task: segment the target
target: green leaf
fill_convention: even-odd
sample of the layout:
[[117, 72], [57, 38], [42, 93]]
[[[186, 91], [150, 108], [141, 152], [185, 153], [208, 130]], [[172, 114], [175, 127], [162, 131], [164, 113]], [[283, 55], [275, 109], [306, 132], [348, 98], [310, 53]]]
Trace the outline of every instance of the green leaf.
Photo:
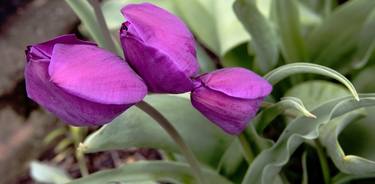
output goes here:
[[264, 72], [271, 70], [277, 64], [278, 60], [278, 38], [275, 31], [271, 25], [271, 24], [264, 15], [263, 16], [257, 7], [256, 1], [252, 0], [236, 0], [233, 6], [235, 12], [238, 18], [245, 28], [250, 34], [252, 38], [251, 43], [255, 51], [256, 55], [256, 65]]
[[307, 110], [304, 105], [302, 101], [298, 98], [290, 96], [291, 97], [286, 96], [288, 97], [282, 97], [281, 100], [288, 103], [285, 103], [285, 106], [288, 108], [294, 109], [298, 111], [303, 115], [310, 118], [316, 118], [316, 116]]
[[243, 155], [243, 154], [240, 150], [242, 149], [241, 148], [238, 141], [233, 140], [233, 141], [230, 145], [225, 151], [221, 159], [220, 160], [217, 170], [223, 175], [226, 176], [231, 176], [236, 174], [240, 167], [244, 162], [245, 161]]
[[175, 10], [171, 1], [167, 0], [107, 0], [102, 3], [102, 10], [108, 27], [111, 31], [115, 31], [117, 36], [118, 30], [119, 30], [121, 25], [125, 20], [124, 16], [120, 13], [121, 8], [122, 8], [128, 4], [133, 3], [138, 3], [147, 2], [152, 3], [169, 11], [175, 14], [176, 14]]
[[200, 45], [197, 45], [197, 56], [200, 67], [200, 72], [203, 73], [209, 72], [215, 70], [216, 68], [216, 64], [215, 62]]
[[221, 60], [221, 64], [225, 67], [234, 67], [238, 66], [250, 69], [252, 69], [252, 65], [254, 61], [254, 57], [250, 56], [248, 52], [247, 45], [249, 44], [245, 43], [242, 43], [244, 44], [241, 44], [229, 51], [223, 56]]
[[339, 7], [322, 22], [322, 24], [312, 31], [308, 38], [307, 44], [309, 52], [310, 58], [314, 62], [328, 66], [333, 66], [342, 65], [346, 62], [350, 61], [348, 54], [353, 53], [357, 44], [357, 39], [366, 20], [372, 10], [374, 10], [375, 5], [375, 1], [371, 0], [356, 0], [352, 1], [349, 1]]
[[295, 97], [284, 97], [278, 102], [266, 108], [257, 115], [252, 121], [252, 123], [259, 134], [263, 133], [264, 129], [279, 115], [283, 113], [285, 111], [293, 109], [297, 111], [296, 116], [299, 112], [300, 113], [307, 117], [312, 118], [316, 118], [316, 116], [307, 110], [301, 100]]
[[175, 0], [174, 2], [178, 11], [178, 12], [198, 38], [203, 44], [217, 55], [222, 56], [228, 51], [240, 44], [248, 41], [250, 38], [242, 26], [238, 21], [232, 10], [231, 6], [234, 0], [188, 0], [190, 1], [182, 0]]
[[273, 6], [275, 10], [275, 16], [276, 24], [278, 28], [279, 35], [281, 39], [281, 50], [284, 57], [287, 63], [304, 61], [306, 57], [305, 50], [305, 46], [304, 41], [302, 37], [301, 24], [300, 25], [298, 6], [298, 1], [294, 0], [277, 0], [273, 2]]
[[[125, 165], [120, 168], [116, 169], [112, 169], [98, 172], [83, 178], [71, 182], [68, 184], [99, 184], [121, 182], [127, 183], [129, 182], [138, 183], [138, 181], [148, 181], [146, 180], [165, 182], [170, 182], [182, 184], [194, 184], [198, 183], [195, 178], [192, 174], [189, 166], [183, 163], [160, 161], [141, 161], [134, 163]], [[225, 184], [233, 184], [223, 177], [219, 175], [213, 171], [208, 169], [203, 169], [203, 173], [204, 175], [210, 183]]]
[[346, 184], [353, 180], [358, 179], [373, 178], [373, 176], [369, 175], [370, 176], [358, 175], [350, 175], [342, 173], [339, 173], [339, 174], [335, 176], [332, 180], [332, 183], [335, 184]]
[[[281, 101], [268, 107], [263, 110], [252, 120], [250, 124], [245, 131], [245, 134], [248, 139], [251, 148], [256, 155], [263, 150], [268, 148], [272, 146], [273, 141], [265, 138], [259, 135], [263, 132], [264, 128], [267, 127], [270, 122], [284, 111], [288, 109], [295, 109], [303, 114], [308, 117], [313, 118], [314, 115], [307, 111], [304, 106], [301, 100], [297, 98], [291, 97], [284, 97]], [[225, 175], [234, 175], [235, 172], [239, 172], [238, 169], [240, 168], [243, 158], [242, 154], [239, 150], [241, 149], [237, 141], [234, 141], [228, 149], [227, 149], [220, 162], [221, 169]]]
[[[215, 168], [224, 151], [229, 145], [233, 138], [225, 133], [205, 118], [196, 110], [192, 107], [191, 102], [187, 98], [168, 95], [149, 95], [144, 99], [164, 115], [176, 128], [182, 136], [185, 141], [196, 155], [199, 160]], [[84, 142], [82, 146], [86, 153], [110, 150], [119, 149], [123, 149], [135, 147], [144, 147], [162, 149], [171, 152], [180, 152], [177, 146], [157, 123], [142, 111], [135, 107], [132, 107], [113, 121], [112, 123], [106, 125], [88, 137]]]
[[375, 76], [375, 66], [369, 66], [371, 67], [367, 67], [363, 70], [354, 78], [353, 83], [357, 90], [360, 92], [366, 93], [375, 92], [375, 84], [374, 80]]
[[94, 39], [98, 44], [100, 46], [104, 48], [111, 48], [111, 47], [107, 42], [102, 34], [99, 23], [97, 22], [95, 14], [93, 9], [89, 2], [86, 0], [65, 0], [67, 3], [69, 5], [79, 18], [86, 29], [85, 29], [90, 35], [90, 37]]
[[347, 87], [357, 101], [359, 99], [358, 94], [352, 83], [344, 76], [336, 71], [327, 67], [310, 63], [292, 63], [294, 64], [290, 64], [284, 65], [275, 69], [268, 73], [264, 76], [271, 84], [275, 84], [281, 80], [289, 76], [294, 74], [305, 73], [319, 74], [325, 76], [330, 77], [339, 81]]
[[334, 99], [339, 98], [350, 95], [350, 94], [345, 88], [340, 85], [331, 82], [319, 80], [312, 80], [314, 81], [310, 81], [304, 82], [295, 86], [289, 90], [285, 93], [285, 96], [290, 96], [297, 97], [302, 100], [307, 109], [314, 109], [320, 105], [321, 104]]
[[320, 15], [318, 13], [314, 12], [314, 10], [307, 6], [303, 4], [303, 2], [298, 1], [299, 3], [298, 2], [299, 17], [300, 21], [303, 26], [315, 26], [321, 23], [322, 19]]
[[[362, 174], [367, 176], [371, 173], [366, 173], [366, 171], [360, 170], [362, 166], [364, 167], [369, 164], [361, 159], [354, 161], [345, 155], [338, 140], [338, 136], [340, 133], [353, 119], [358, 117], [363, 112], [358, 110], [335, 119], [324, 125], [320, 129], [320, 134], [319, 138], [321, 142], [326, 148], [328, 153], [338, 168], [343, 172], [354, 174]], [[318, 107], [320, 103], [327, 102], [350, 94], [345, 89], [338, 85], [330, 82], [322, 81], [310, 81], [298, 85], [294, 87], [285, 94], [287, 95], [296, 96], [302, 99], [309, 108], [314, 108]], [[375, 138], [372, 133], [375, 129], [375, 127], [370, 124], [365, 124], [368, 126], [360, 126], [367, 134], [357, 132], [362, 138], [357, 136], [353, 137], [356, 128], [352, 127], [352, 126], [358, 126], [358, 123], [353, 123], [346, 133], [353, 141], [342, 141], [351, 148], [354, 148], [361, 144], [357, 141], [363, 140], [362, 148], [367, 146], [368, 155], [375, 155], [371, 148], [375, 145], [369, 145], [374, 141], [367, 141]], [[366, 151], [358, 151], [356, 152], [352, 152], [351, 155], [362, 156]], [[375, 168], [375, 164], [373, 169], [365, 168], [369, 172], [373, 172]], [[373, 121], [368, 121], [372, 123], [375, 119], [374, 117]]]
[[373, 133], [375, 130], [375, 123], [374, 125], [375, 117], [375, 107], [365, 108], [367, 116], [346, 126], [343, 122], [337, 131], [341, 134], [339, 136], [339, 141], [345, 153], [349, 155], [355, 155], [363, 157], [369, 160], [375, 161], [375, 150], [373, 149], [375, 145], [375, 136]]
[[251, 165], [242, 183], [244, 184], [251, 183], [268, 184], [272, 183], [281, 169], [288, 161], [291, 155], [304, 141], [318, 138], [320, 134], [319, 129], [321, 126], [326, 124], [335, 118], [363, 107], [370, 106], [375, 106], [375, 94], [365, 94], [360, 96], [360, 101], [353, 100], [352, 97], [344, 97], [330, 101], [320, 106], [311, 112], [317, 116], [317, 119], [313, 119], [302, 116], [289, 123], [277, 141], [272, 147], [261, 152], [255, 159]]
[[356, 53], [354, 57], [354, 62], [353, 64], [355, 68], [361, 68], [367, 64], [369, 59], [370, 59], [371, 55], [375, 48], [375, 11], [374, 9], [368, 17], [361, 31], [359, 36], [359, 40], [357, 45], [357, 49]]
[[[342, 149], [338, 140], [338, 136], [340, 133], [348, 124], [354, 122], [352, 121], [362, 115], [357, 112], [352, 112], [342, 117], [333, 120], [328, 124], [322, 126], [320, 130], [321, 134], [319, 138], [322, 143], [326, 148], [328, 154], [339, 170], [344, 173], [358, 175], [371, 175], [375, 176], [375, 162], [359, 156], [363, 155], [356, 155], [359, 153], [353, 153], [348, 155], [344, 153], [343, 149]], [[365, 136], [364, 141], [369, 142], [371, 145], [371, 139], [374, 140], [372, 137], [374, 137], [371, 132], [371, 137], [367, 137], [364, 134], [359, 136]], [[370, 151], [372, 158], [374, 153], [371, 149], [373, 148], [370, 144], [366, 151]], [[357, 140], [353, 147], [357, 147], [357, 145], [360, 140], [357, 136]], [[375, 126], [370, 126], [365, 127], [368, 129]], [[360, 153], [365, 154], [364, 151]]]
[[30, 174], [33, 179], [38, 182], [45, 183], [61, 184], [69, 182], [71, 179], [65, 171], [61, 169], [54, 166], [49, 165], [35, 161], [32, 161], [30, 165]]

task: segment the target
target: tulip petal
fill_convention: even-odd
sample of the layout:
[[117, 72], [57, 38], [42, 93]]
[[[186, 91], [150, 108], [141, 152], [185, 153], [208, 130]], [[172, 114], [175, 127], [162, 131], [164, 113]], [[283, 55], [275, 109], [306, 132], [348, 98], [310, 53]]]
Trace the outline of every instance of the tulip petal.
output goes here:
[[235, 68], [226, 68], [214, 71], [203, 75], [196, 79], [199, 80], [206, 86], [211, 89], [221, 92], [229, 96], [246, 99], [256, 99], [261, 97], [268, 96], [272, 90], [272, 85], [268, 81], [249, 70], [241, 68], [233, 67]]
[[48, 70], [48, 63], [42, 62], [28, 62], [26, 65], [25, 72], [26, 88], [28, 96], [45, 108], [56, 115], [67, 123], [73, 125], [79, 126], [96, 125], [101, 125], [109, 122], [131, 106], [133, 104], [119, 105], [108, 105], [91, 102], [67, 93], [49, 81]]
[[68, 35], [63, 35], [55, 38], [46, 42], [41, 43], [34, 45], [28, 47], [27, 56], [27, 61], [30, 61], [29, 57], [51, 58], [53, 49], [55, 44], [59, 43], [70, 44], [80, 44], [93, 45], [97, 45], [94, 43], [77, 39], [75, 35], [73, 34], [66, 34]]
[[[127, 18], [127, 22], [123, 24], [120, 34], [122, 44], [125, 56], [130, 65], [138, 72], [150, 87], [150, 91], [157, 92], [164, 92], [177, 93], [190, 91], [193, 83], [189, 78], [193, 76], [197, 73], [199, 66], [196, 58], [195, 43], [194, 38], [184, 23], [176, 16], [158, 7], [148, 3], [134, 4], [128, 5], [121, 10], [123, 15]], [[155, 58], [161, 59], [161, 61], [156, 59]]]
[[87, 100], [103, 104], [131, 104], [141, 101], [147, 93], [147, 88], [143, 82], [129, 66], [128, 64], [112, 53], [92, 45], [82, 45], [56, 44], [53, 49], [52, 58], [50, 62], [48, 71], [50, 76], [50, 80], [58, 86], [71, 94], [75, 95]]
[[213, 90], [207, 88], [203, 86], [194, 90], [191, 94], [191, 98], [193, 106], [197, 109], [206, 117], [211, 121], [220, 127], [226, 132], [230, 134], [238, 134], [242, 132], [246, 127], [249, 122], [256, 114], [256, 113], [260, 107], [260, 105], [264, 98], [251, 99], [251, 100], [232, 97], [226, 95], [226, 94]]
[[127, 60], [134, 70], [143, 78], [151, 92], [166, 93], [164, 92], [173, 93], [181, 93], [193, 90], [193, 84], [192, 80], [176, 67], [168, 56], [159, 52], [158, 50], [152, 47], [149, 47], [141, 43], [137, 39], [132, 39], [124, 38], [125, 41], [123, 42], [124, 52], [126, 56]]

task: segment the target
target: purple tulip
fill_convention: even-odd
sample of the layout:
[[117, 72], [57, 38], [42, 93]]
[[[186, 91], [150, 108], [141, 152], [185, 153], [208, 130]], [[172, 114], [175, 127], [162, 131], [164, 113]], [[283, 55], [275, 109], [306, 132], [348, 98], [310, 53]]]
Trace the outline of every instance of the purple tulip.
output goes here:
[[272, 86], [264, 79], [251, 71], [241, 68], [225, 68], [201, 75], [194, 80], [195, 87], [191, 94], [192, 105], [201, 112], [205, 116], [229, 134], [239, 134], [244, 130], [249, 122], [256, 114], [259, 109], [261, 104], [265, 97], [269, 95], [272, 90]]
[[164, 93], [181, 93], [193, 90], [193, 83], [191, 79], [197, 72], [199, 67], [196, 58], [195, 42], [193, 36], [184, 23], [176, 16], [158, 7], [148, 3], [142, 4], [134, 4], [128, 5], [121, 10], [122, 14], [126, 17], [127, 21], [122, 26], [120, 33], [121, 42], [126, 60], [137, 73], [143, 78], [151, 92]]
[[43, 43], [29, 46], [26, 52], [27, 61], [25, 69], [26, 90], [29, 97], [51, 112], [55, 114], [67, 123], [78, 126], [97, 125], [101, 125], [109, 122], [132, 105], [142, 100], [147, 92], [147, 88], [139, 76], [130, 68], [128, 64], [115, 55], [105, 50], [98, 47], [93, 43], [79, 40], [73, 35], [64, 35]]

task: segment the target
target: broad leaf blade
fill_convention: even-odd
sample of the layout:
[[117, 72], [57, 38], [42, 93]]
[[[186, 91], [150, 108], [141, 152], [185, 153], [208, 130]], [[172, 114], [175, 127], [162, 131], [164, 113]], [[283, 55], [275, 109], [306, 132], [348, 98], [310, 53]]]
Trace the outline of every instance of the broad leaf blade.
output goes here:
[[[171, 182], [181, 184], [196, 184], [198, 183], [195, 179], [188, 165], [182, 163], [161, 161], [142, 161], [126, 165], [116, 169], [107, 170], [98, 172], [71, 182], [68, 184], [93, 184], [116, 183], [137, 183], [140, 181], [148, 181]], [[208, 169], [203, 169], [203, 174], [210, 182], [219, 184], [233, 184], [223, 177], [219, 175], [213, 171]]]
[[175, 10], [171, 1], [167, 0], [107, 0], [102, 3], [102, 7], [101, 8], [103, 12], [108, 28], [112, 31], [116, 31], [117, 35], [121, 25], [125, 20], [124, 16], [120, 13], [121, 8], [122, 8], [128, 4], [133, 3], [137, 3], [148, 2], [156, 5], [169, 11], [175, 14]]
[[231, 6], [234, 0], [188, 0], [190, 1], [182, 0], [176, 0], [174, 2], [177, 8], [179, 14], [188, 25], [202, 43], [219, 57], [224, 56], [229, 50], [242, 43], [249, 41], [250, 37], [236, 18], [236, 17], [232, 10]]
[[344, 97], [350, 95], [350, 93], [342, 86], [338, 84], [326, 81], [318, 80], [315, 80], [311, 81], [307, 81], [292, 87], [292, 88], [285, 93], [285, 96], [290, 96], [297, 97], [302, 100], [307, 109], [314, 109], [320, 105], [321, 104], [329, 101], [334, 99]]
[[38, 182], [47, 183], [61, 184], [69, 182], [71, 179], [65, 171], [57, 167], [49, 165], [35, 161], [32, 161], [30, 165], [30, 174], [33, 179]]
[[[150, 95], [144, 99], [159, 111], [173, 124], [196, 155], [199, 160], [214, 167], [217, 165], [224, 151], [233, 139], [211, 123], [192, 107], [190, 101], [186, 98], [168, 95]], [[166, 150], [172, 152], [179, 152], [178, 147], [158, 124], [146, 114], [142, 111], [135, 107], [132, 107], [113, 121], [113, 122], [104, 126], [96, 132], [91, 135], [84, 141], [83, 146], [85, 152], [94, 152], [118, 149], [123, 149], [135, 147], [146, 147]]]

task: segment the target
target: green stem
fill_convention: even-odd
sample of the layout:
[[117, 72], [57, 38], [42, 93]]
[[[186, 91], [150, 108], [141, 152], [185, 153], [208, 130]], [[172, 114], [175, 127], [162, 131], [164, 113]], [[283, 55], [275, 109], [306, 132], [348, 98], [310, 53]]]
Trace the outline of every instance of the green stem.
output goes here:
[[326, 155], [325, 156], [324, 150], [319, 140], [315, 140], [315, 144], [317, 152], [320, 162], [321, 167], [324, 180], [325, 184], [330, 184], [330, 171]]
[[244, 156], [246, 160], [250, 165], [254, 158], [254, 155], [252, 151], [246, 138], [246, 137], [245, 133], [240, 133], [242, 134], [238, 135], [238, 139], [240, 143]]
[[195, 157], [194, 154], [184, 141], [182, 137], [169, 121], [158, 111], [145, 101], [142, 101], [139, 103], [135, 105], [142, 110], [155, 120], [169, 135], [175, 142], [179, 147], [182, 154], [183, 154], [187, 161], [190, 165], [195, 176], [199, 183], [203, 184], [204, 183], [204, 178], [198, 161]]
[[117, 50], [117, 48], [112, 38], [109, 30], [104, 18], [104, 16], [101, 10], [100, 4], [99, 0], [89, 0], [94, 10], [95, 15], [100, 29], [101, 34], [103, 38], [106, 43], [106, 47], [105, 48], [115, 53], [121, 54], [122, 52]]
[[73, 10], [87, 29], [92, 38], [98, 43], [98, 45], [104, 48], [108, 48], [111, 47], [106, 44], [108, 44], [105, 39], [102, 35], [100, 27], [95, 17], [94, 12], [90, 4], [90, 3], [85, 0], [65, 0], [67, 3]]
[[177, 161], [176, 157], [174, 156], [172, 152], [166, 151], [162, 151], [162, 155], [164, 156], [166, 160], [175, 161]]
[[331, 12], [332, 8], [333, 0], [325, 0], [324, 3], [324, 17], [327, 17]]
[[[75, 153], [75, 157], [77, 160], [79, 166], [80, 172], [82, 176], [86, 176], [89, 175], [88, 169], [86, 163], [85, 157], [81, 149], [76, 149]], [[69, 126], [69, 131], [73, 140], [75, 147], [78, 148], [83, 136], [82, 134], [83, 134], [85, 130], [86, 129], [77, 127]]]
[[82, 175], [82, 177], [90, 175], [89, 174], [88, 169], [87, 167], [85, 158], [83, 153], [78, 149], [77, 149], [75, 153], [75, 156], [78, 162], [79, 167], [81, 175]]

